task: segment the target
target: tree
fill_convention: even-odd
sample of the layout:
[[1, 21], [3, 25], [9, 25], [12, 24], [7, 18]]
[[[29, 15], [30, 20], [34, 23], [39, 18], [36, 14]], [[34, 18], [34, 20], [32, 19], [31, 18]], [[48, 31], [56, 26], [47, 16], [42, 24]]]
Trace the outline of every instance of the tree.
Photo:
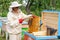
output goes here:
[[[28, 0], [28, 2], [26, 6], [26, 10], [28, 14], [31, 14], [31, 11], [32, 13], [33, 11], [35, 15], [40, 15], [40, 11], [39, 13], [41, 5], [41, 1], [39, 0]], [[34, 11], [36, 11], [35, 13]]]
[[[24, 13], [31, 14], [31, 13], [36, 15], [40, 16], [41, 11], [44, 10], [60, 10], [60, 0], [25, 0], [27, 5], [26, 6], [27, 7], [21, 6], [23, 7], [20, 7]], [[24, 0], [0, 0], [0, 15], [2, 12], [3, 16], [7, 16], [6, 15], [8, 11], [9, 5], [10, 5], [12, 1], [18, 1], [18, 2], [23, 4], [23, 1]], [[24, 4], [25, 6], [25, 2]], [[26, 9], [26, 10], [25, 11], [25, 9]]]

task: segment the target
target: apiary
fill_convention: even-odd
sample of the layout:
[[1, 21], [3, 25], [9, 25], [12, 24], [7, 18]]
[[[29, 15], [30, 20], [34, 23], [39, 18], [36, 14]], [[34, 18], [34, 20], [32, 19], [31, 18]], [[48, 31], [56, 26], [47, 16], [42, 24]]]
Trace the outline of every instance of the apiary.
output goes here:
[[[58, 38], [60, 38], [60, 12], [58, 11], [49, 10], [45, 10], [41, 12], [42, 18], [41, 16], [42, 20], [41, 18], [42, 22], [41, 30], [39, 31], [35, 34], [34, 35], [30, 33], [26, 32], [25, 33], [24, 39], [27, 40], [54, 40]], [[39, 35], [40, 32], [41, 35]], [[35, 35], [38, 34], [38, 36]], [[34, 33], [35, 33], [35, 32], [34, 31]], [[42, 35], [43, 34], [45, 35]]]

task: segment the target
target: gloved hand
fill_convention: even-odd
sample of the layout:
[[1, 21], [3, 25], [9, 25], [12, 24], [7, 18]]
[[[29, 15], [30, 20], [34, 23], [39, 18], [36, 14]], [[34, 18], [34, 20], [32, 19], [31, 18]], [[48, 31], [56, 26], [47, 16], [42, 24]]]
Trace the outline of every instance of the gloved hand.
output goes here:
[[32, 17], [35, 18], [34, 14]]
[[25, 20], [21, 18], [20, 20], [19, 18], [19, 23], [21, 23]]

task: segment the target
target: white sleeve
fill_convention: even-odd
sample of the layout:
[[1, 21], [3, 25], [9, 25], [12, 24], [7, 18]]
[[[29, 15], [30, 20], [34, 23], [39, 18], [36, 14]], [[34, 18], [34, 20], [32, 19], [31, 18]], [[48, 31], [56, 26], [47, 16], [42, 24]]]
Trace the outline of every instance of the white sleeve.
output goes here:
[[28, 18], [33, 15], [29, 14], [31, 15], [27, 15], [23, 13], [24, 20], [26, 18]]

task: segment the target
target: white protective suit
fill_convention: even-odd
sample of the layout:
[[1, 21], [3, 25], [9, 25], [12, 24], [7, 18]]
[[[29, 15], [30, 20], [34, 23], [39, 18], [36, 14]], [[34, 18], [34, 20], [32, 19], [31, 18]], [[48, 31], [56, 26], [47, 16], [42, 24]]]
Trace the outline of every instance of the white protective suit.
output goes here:
[[8, 21], [7, 30], [8, 34], [9, 32], [9, 40], [21, 40], [21, 32], [22, 24], [18, 22], [20, 21], [17, 21], [21, 18], [28, 18], [33, 15], [25, 15], [25, 14], [21, 12], [21, 11], [20, 9], [18, 15], [16, 15], [13, 13], [12, 13], [11, 9], [7, 16]]

